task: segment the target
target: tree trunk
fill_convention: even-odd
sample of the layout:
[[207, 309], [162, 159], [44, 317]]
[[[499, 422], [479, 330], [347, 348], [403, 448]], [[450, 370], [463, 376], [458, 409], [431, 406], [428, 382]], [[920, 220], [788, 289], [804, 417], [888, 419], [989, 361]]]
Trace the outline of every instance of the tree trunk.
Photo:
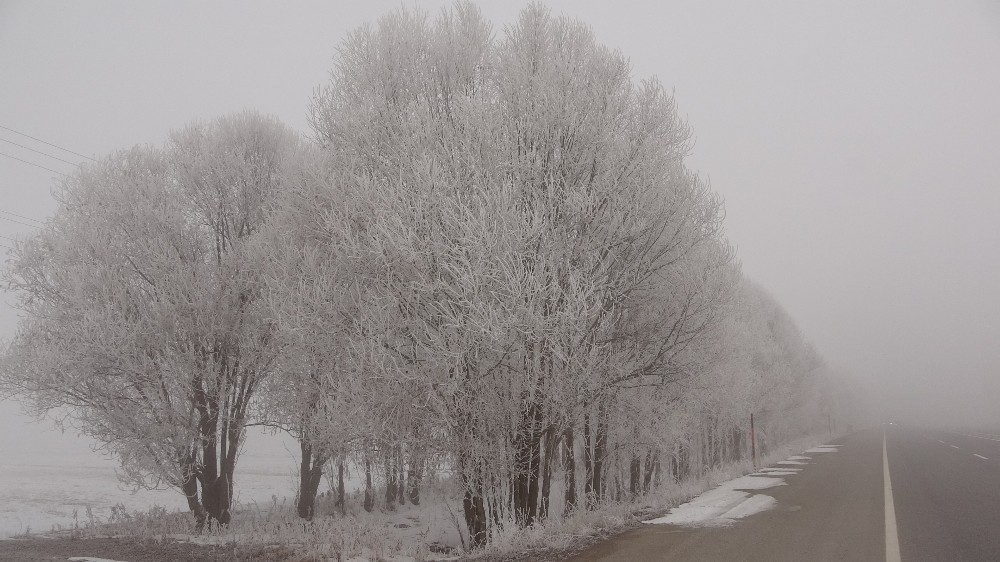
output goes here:
[[557, 453], [559, 445], [559, 439], [554, 427], [550, 426], [544, 431], [544, 456], [541, 469], [541, 495], [538, 510], [538, 518], [542, 520], [548, 518], [550, 500], [552, 469], [553, 463]]
[[595, 503], [599, 503], [604, 497], [604, 487], [602, 471], [604, 462], [606, 456], [607, 434], [607, 423], [604, 404], [601, 402], [598, 408], [598, 415], [594, 449], [593, 470], [593, 490]]
[[391, 452], [391, 448], [387, 447], [384, 456], [384, 469], [386, 483], [385, 498], [385, 506], [387, 510], [394, 510], [397, 496], [397, 482], [396, 471], [393, 460], [393, 456]]
[[419, 488], [422, 477], [423, 469], [423, 461], [418, 455], [414, 455], [410, 460], [407, 471], [407, 488], [410, 502], [414, 505], [419, 505], [420, 497], [420, 492]]
[[524, 523], [525, 527], [533, 524], [536, 518], [539, 497], [540, 457], [541, 440], [538, 437], [533, 440], [531, 454], [531, 467], [528, 476], [528, 494], [526, 500], [526, 508]]
[[486, 544], [487, 533], [485, 507], [482, 495], [466, 489], [463, 500], [463, 510], [467, 527], [469, 532], [470, 544], [470, 549], [480, 548]]
[[590, 414], [586, 413], [584, 415], [584, 426], [583, 424], [585, 477], [584, 487], [586, 507], [588, 509], [592, 509], [595, 503], [594, 480], [594, 470], [593, 447], [592, 438], [590, 428]]
[[700, 449], [701, 455], [701, 460], [699, 463], [699, 475], [701, 475], [709, 468], [710, 458], [710, 440], [709, 435], [710, 429], [710, 425], [706, 422], [701, 433], [701, 445]]
[[463, 506], [463, 512], [469, 535], [469, 545], [470, 549], [480, 548], [486, 544], [487, 538], [487, 519], [484, 500], [478, 478], [474, 478], [469, 472], [470, 470], [464, 461], [460, 461], [459, 468], [464, 487]]
[[346, 514], [345, 495], [345, 468], [342, 459], [338, 464], [337, 500], [336, 504], [339, 508], [342, 516]]
[[[224, 461], [221, 467], [218, 466], [218, 453], [216, 449], [217, 441], [214, 436], [210, 439], [206, 439], [203, 448], [203, 460], [201, 481], [202, 487], [202, 503], [210, 519], [208, 523], [211, 528], [211, 518], [221, 525], [227, 525], [231, 520], [231, 512], [232, 476], [233, 468], [232, 464]], [[217, 417], [213, 417], [209, 425], [217, 427]], [[231, 446], [236, 447], [239, 443], [233, 442]], [[207, 429], [203, 424], [202, 430]]]
[[398, 503], [402, 506], [406, 504], [406, 478], [405, 465], [403, 457], [402, 449], [400, 446], [397, 450], [398, 475], [397, 494]]
[[673, 479], [676, 483], [680, 480], [679, 475], [680, 471], [679, 456], [679, 452], [676, 447], [672, 455], [671, 453], [669, 464], [669, 468]]
[[515, 441], [515, 453], [516, 471], [513, 481], [513, 499], [517, 524], [522, 527], [531, 525], [536, 517], [539, 491], [539, 479], [541, 436], [541, 407], [534, 403], [529, 409], [527, 415], [522, 418], [522, 424]]
[[630, 461], [629, 474], [629, 491], [630, 495], [633, 499], [638, 497], [640, 488], [641, 468], [641, 463], [639, 457], [636, 453], [632, 453]]
[[204, 506], [210, 517], [214, 519], [224, 526], [231, 521], [230, 507], [231, 503], [230, 492], [230, 482], [227, 474], [224, 473], [210, 482], [207, 481], [203, 482], [202, 493]]
[[[202, 490], [202, 504], [208, 516], [207, 522], [210, 528], [212, 518], [224, 526], [231, 521], [231, 501], [234, 465], [240, 438], [241, 419], [237, 418], [233, 419], [225, 418], [221, 433], [219, 432], [220, 412], [224, 416], [229, 414], [228, 408], [220, 409], [219, 398], [203, 389], [203, 382], [200, 378], [195, 381], [195, 404], [199, 417], [199, 433], [202, 458], [198, 477]], [[227, 368], [225, 362], [219, 367], [224, 373]], [[221, 435], [221, 458], [218, 448]]]
[[645, 459], [643, 480], [642, 489], [644, 493], [648, 493], [650, 489], [652, 480], [656, 465], [653, 461], [659, 456], [654, 454], [653, 450], [648, 451]]
[[184, 470], [186, 474], [186, 478], [182, 485], [182, 492], [185, 494], [189, 508], [196, 519], [196, 527], [199, 533], [203, 530], [208, 516], [207, 512], [202, 504], [199, 500], [198, 489], [198, 480], [193, 466], [185, 466]]
[[374, 505], [374, 500], [372, 488], [371, 462], [367, 457], [364, 462], [365, 468], [366, 485], [363, 506], [366, 512], [372, 512]]
[[565, 473], [564, 514], [569, 514], [576, 506], [576, 475], [574, 441], [574, 433], [572, 428], [565, 429], [563, 440], [564, 444], [565, 464], [564, 462]]
[[315, 500], [322, 477], [322, 468], [327, 459], [318, 453], [314, 456], [313, 447], [303, 439], [300, 443], [301, 455], [300, 478], [297, 508], [298, 516], [309, 521], [313, 519], [315, 507]]

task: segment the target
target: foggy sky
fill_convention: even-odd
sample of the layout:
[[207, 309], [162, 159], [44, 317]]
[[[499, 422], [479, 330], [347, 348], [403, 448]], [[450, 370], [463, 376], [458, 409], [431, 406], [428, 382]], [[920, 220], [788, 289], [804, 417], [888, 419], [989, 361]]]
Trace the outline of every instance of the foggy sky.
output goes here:
[[[547, 1], [554, 13], [577, 17], [591, 25], [600, 41], [630, 56], [636, 79], [657, 76], [674, 94], [698, 141], [689, 161], [727, 201], [726, 229], [747, 274], [774, 295], [828, 362], [862, 383], [884, 415], [957, 423], [1000, 424], [1000, 66], [1000, 8], [993, 2], [780, 2], [735, 6], [730, 2], [587, 2]], [[93, 157], [136, 144], [161, 143], [171, 129], [249, 107], [273, 114], [306, 133], [305, 107], [313, 88], [326, 80], [335, 47], [349, 30], [401, 5], [395, 1], [292, 2], [0, 2], [0, 124]], [[0, 156], [0, 209], [42, 220], [55, 210], [49, 191], [54, 174]], [[526, 2], [478, 2], [498, 34]], [[33, 427], [0, 437], [0, 448], [30, 448], [53, 437]], [[66, 173], [73, 167], [0, 141], [0, 151]], [[0, 129], [0, 137], [74, 161], [83, 160]], [[6, 304], [0, 307], [0, 339], [12, 336], [16, 315]], [[33, 229], [0, 219], [0, 236], [24, 236]], [[0, 424], [19, 420], [16, 404], [0, 402]], [[433, 15], [447, 2], [419, 2]]]

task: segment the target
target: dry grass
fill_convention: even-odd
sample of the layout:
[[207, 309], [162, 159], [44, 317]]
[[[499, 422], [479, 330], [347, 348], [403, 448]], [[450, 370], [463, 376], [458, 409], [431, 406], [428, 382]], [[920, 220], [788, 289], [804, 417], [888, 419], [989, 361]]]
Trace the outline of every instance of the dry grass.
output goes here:
[[[590, 511], [577, 511], [566, 517], [557, 516], [549, 518], [545, 523], [521, 529], [511, 528], [500, 531], [483, 551], [469, 555], [465, 559], [486, 562], [556, 561], [561, 560], [589, 545], [639, 525], [641, 521], [654, 518], [706, 491], [730, 480], [752, 473], [756, 470], [750, 460], [742, 460], [706, 471], [702, 476], [689, 478], [680, 482], [667, 482], [648, 494], [633, 501], [620, 503], [608, 502]], [[760, 460], [759, 466], [768, 466], [824, 442], [828, 442], [829, 438], [819, 436], [798, 439], [771, 451]]]
[[[55, 529], [57, 536], [74, 539], [121, 538], [162, 545], [182, 543], [223, 548], [230, 560], [262, 562], [379, 561], [415, 562], [456, 559], [461, 550], [460, 534], [465, 532], [460, 513], [460, 493], [451, 481], [439, 481], [424, 488], [421, 506], [399, 506], [395, 511], [361, 511], [359, 496], [348, 500], [348, 512], [342, 516], [333, 506], [331, 497], [317, 500], [317, 517], [309, 523], [296, 516], [292, 503], [274, 497], [270, 505], [239, 505], [234, 511], [233, 524], [197, 534], [192, 515], [156, 507], [144, 512], [128, 512], [122, 507], [115, 508], [106, 522], [89, 513], [81, 514], [70, 529]], [[629, 529], [721, 483], [755, 471], [750, 461], [741, 461], [707, 471], [702, 476], [677, 483], [669, 482], [635, 501], [607, 502], [592, 510], [577, 510], [564, 517], [554, 504], [552, 516], [544, 522], [523, 528], [508, 524], [494, 530], [487, 548], [465, 555], [462, 560], [499, 561], [530, 560], [558, 560], [594, 542]], [[806, 438], [771, 451], [760, 463], [766, 466], [824, 441], [818, 438]]]
[[342, 514], [333, 506], [332, 498], [318, 498], [315, 518], [308, 523], [296, 515], [293, 503], [273, 497], [270, 505], [236, 505], [231, 525], [197, 532], [194, 518], [187, 512], [169, 512], [161, 507], [154, 507], [145, 512], [129, 512], [120, 506], [115, 507], [107, 521], [92, 516], [76, 523], [70, 528], [55, 528], [50, 536], [81, 540], [113, 537], [123, 539], [153, 542], [157, 544], [184, 543], [225, 548], [237, 560], [269, 562], [290, 561], [302, 562], [334, 560], [343, 562], [359, 560], [386, 561], [423, 561], [454, 557], [459, 538], [450, 515], [446, 502], [458, 495], [449, 482], [438, 482], [425, 487], [421, 506], [404, 505], [392, 511], [376, 510], [369, 514], [360, 508], [360, 497], [350, 497], [346, 514]]

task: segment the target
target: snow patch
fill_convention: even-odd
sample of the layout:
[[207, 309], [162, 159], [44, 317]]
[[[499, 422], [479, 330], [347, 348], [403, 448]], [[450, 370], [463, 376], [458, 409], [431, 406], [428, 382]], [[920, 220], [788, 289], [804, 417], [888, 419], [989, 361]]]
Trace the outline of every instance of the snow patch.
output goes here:
[[67, 560], [71, 562], [120, 562], [118, 561], [108, 559], [91, 557], [72, 557]]
[[785, 460], [791, 460], [789, 461], [796, 460], [803, 461], [807, 460], [811, 460], [811, 457], [799, 455], [794, 455]]
[[762, 471], [790, 471], [799, 472], [803, 470], [802, 468], [785, 467], [783, 466], [781, 467], [766, 467], [759, 470]]
[[793, 460], [785, 460], [783, 461], [779, 461], [775, 464], [784, 465], [805, 465], [809, 463]]
[[646, 521], [647, 524], [669, 524], [695, 526], [726, 525], [729, 521], [718, 521], [722, 515], [734, 509], [748, 499], [750, 493], [721, 487], [705, 493], [691, 501], [674, 508], [666, 516]]
[[688, 526], [723, 526], [731, 524], [736, 520], [773, 507], [776, 503], [775, 499], [761, 494], [752, 494], [743, 490], [760, 490], [785, 485], [784, 479], [768, 476], [749, 475], [734, 479], [698, 496], [689, 502], [673, 508], [666, 516], [646, 521], [647, 524], [670, 524]]
[[733, 520], [743, 518], [773, 508], [777, 503], [776, 499], [770, 496], [762, 494], [755, 494], [721, 516], [722, 519], [728, 519]]
[[807, 453], [823, 453], [838, 452], [837, 448], [829, 446], [819, 446], [804, 451]]
[[783, 485], [786, 485], [783, 479], [758, 476], [750, 476], [740, 477], [723, 484], [720, 488], [724, 487], [737, 490], [760, 490]]
[[756, 475], [772, 477], [775, 476], [780, 476], [795, 475], [799, 472], [795, 470], [770, 470], [762, 473], [754, 474], [756, 477]]

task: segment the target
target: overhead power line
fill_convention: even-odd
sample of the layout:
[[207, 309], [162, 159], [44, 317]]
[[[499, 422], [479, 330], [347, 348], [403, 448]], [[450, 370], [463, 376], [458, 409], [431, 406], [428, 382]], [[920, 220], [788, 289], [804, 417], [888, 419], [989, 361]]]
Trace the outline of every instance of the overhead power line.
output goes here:
[[47, 153], [6, 139], [0, 138], [0, 141], [8, 143], [41, 155], [75, 166], [79, 166], [79, 164], [75, 162], [69, 161]]
[[39, 225], [32, 224], [18, 220], [2, 215], [0, 215], [0, 220], [5, 220], [14, 223], [33, 228], [39, 228]]
[[31, 139], [49, 146], [86, 159], [96, 162], [96, 159], [62, 147], [27, 134], [2, 125], [0, 125], [0, 128]]
[[0, 213], [6, 214], [36, 223], [40, 225], [44, 225], [44, 222], [33, 218], [16, 213], [2, 209], [0, 209]]
[[22, 159], [5, 153], [0, 152], [0, 156], [4, 156], [38, 168], [40, 168], [65, 177], [69, 175], [39, 164]]
[[14, 238], [3, 235], [0, 235], [0, 239], [1, 238], [8, 240], [12, 242], [16, 242], [18, 241]]

